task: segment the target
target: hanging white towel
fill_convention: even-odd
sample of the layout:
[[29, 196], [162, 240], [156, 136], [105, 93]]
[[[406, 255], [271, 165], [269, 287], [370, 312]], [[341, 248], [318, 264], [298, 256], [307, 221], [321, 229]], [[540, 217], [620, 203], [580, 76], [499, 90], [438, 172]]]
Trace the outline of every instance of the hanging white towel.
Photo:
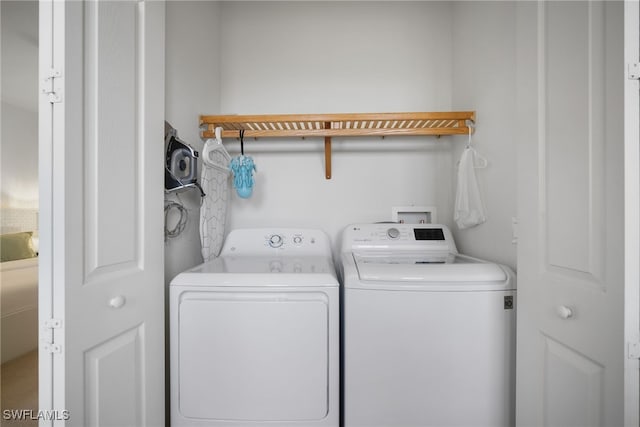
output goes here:
[[211, 139], [206, 141], [203, 148], [202, 163], [201, 185], [206, 195], [203, 199], [200, 211], [200, 234], [203, 259], [207, 261], [217, 257], [221, 249], [225, 232], [229, 187], [229, 178], [231, 173], [228, 167], [230, 157], [222, 145], [220, 139], [216, 141]]
[[476, 154], [475, 150], [471, 147], [467, 147], [463, 152], [459, 163], [458, 178], [456, 195], [454, 213], [454, 220], [460, 229], [470, 228], [486, 221], [485, 210], [482, 201], [475, 172], [474, 161]]

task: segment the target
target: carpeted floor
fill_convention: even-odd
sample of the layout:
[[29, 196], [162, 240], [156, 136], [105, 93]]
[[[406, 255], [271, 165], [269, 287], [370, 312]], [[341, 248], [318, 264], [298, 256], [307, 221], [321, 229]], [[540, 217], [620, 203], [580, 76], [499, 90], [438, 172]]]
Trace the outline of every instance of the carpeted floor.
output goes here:
[[16, 419], [12, 419], [11, 410], [24, 410], [23, 417], [29, 418], [31, 413], [36, 417], [38, 408], [38, 352], [35, 350], [17, 358], [9, 361], [1, 365], [0, 405], [2, 410], [0, 417], [0, 425], [8, 427], [36, 427], [38, 424], [37, 420], [25, 419], [20, 420]]

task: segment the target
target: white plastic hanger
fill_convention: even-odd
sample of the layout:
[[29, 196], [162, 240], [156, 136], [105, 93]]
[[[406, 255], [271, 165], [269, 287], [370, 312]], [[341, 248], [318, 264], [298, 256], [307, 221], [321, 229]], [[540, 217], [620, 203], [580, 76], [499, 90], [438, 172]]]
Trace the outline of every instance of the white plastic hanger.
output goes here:
[[[221, 135], [222, 129], [221, 127], [216, 127], [215, 132], [216, 138], [214, 143], [214, 139], [208, 139], [205, 143], [203, 148], [202, 159], [204, 163], [208, 166], [219, 169], [225, 171], [229, 171], [228, 165], [231, 159], [231, 157], [225, 148], [222, 143]], [[211, 153], [220, 153], [225, 160], [225, 164], [224, 165], [211, 159]]]
[[[475, 149], [472, 145], [472, 134], [473, 126], [469, 121], [468, 124], [469, 131], [468, 138], [468, 142], [465, 149], [469, 149], [472, 150], [474, 162], [474, 168], [478, 169], [482, 169], [488, 167], [488, 160], [479, 153]], [[456, 164], [459, 165], [459, 162]]]

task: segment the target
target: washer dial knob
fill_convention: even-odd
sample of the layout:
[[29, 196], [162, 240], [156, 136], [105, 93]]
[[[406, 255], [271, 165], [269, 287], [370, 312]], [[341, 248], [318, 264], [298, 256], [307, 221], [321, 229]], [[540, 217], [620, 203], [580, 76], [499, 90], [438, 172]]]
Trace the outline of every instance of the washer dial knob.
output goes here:
[[387, 233], [388, 237], [392, 239], [396, 239], [399, 237], [400, 233], [398, 229], [396, 228], [389, 228], [387, 231]]
[[293, 241], [296, 244], [301, 244], [303, 239], [302, 240], [302, 236], [294, 236]]
[[269, 236], [268, 242], [269, 246], [273, 248], [278, 248], [282, 246], [283, 244], [283, 237], [280, 235], [276, 234]]

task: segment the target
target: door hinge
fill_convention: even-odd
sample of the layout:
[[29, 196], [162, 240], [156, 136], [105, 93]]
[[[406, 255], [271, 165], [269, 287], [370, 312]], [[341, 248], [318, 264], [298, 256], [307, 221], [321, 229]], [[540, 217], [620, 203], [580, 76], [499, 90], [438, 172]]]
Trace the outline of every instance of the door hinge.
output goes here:
[[49, 353], [54, 353], [58, 354], [62, 353], [62, 349], [61, 345], [53, 343], [45, 343], [43, 346], [44, 350]]
[[[54, 342], [53, 335], [53, 330], [49, 339], [51, 342], [47, 342], [43, 343], [43, 347], [46, 352], [51, 353], [58, 353], [58, 354], [62, 352], [62, 346]], [[44, 329], [51, 330], [58, 329], [62, 328], [62, 319], [52, 318], [50, 319], [44, 320], [42, 324]]]
[[631, 80], [640, 80], [640, 63], [629, 63], [628, 66], [628, 79]]
[[640, 359], [640, 342], [634, 342], [632, 343], [628, 343], [628, 359]]
[[59, 319], [51, 318], [53, 319], [48, 319], [44, 321], [43, 326], [48, 329], [58, 329], [62, 327], [62, 321]]
[[42, 93], [48, 96], [49, 103], [60, 103], [62, 100], [61, 89], [58, 82], [62, 75], [60, 71], [52, 68], [47, 71], [44, 77], [43, 82], [43, 86]]

